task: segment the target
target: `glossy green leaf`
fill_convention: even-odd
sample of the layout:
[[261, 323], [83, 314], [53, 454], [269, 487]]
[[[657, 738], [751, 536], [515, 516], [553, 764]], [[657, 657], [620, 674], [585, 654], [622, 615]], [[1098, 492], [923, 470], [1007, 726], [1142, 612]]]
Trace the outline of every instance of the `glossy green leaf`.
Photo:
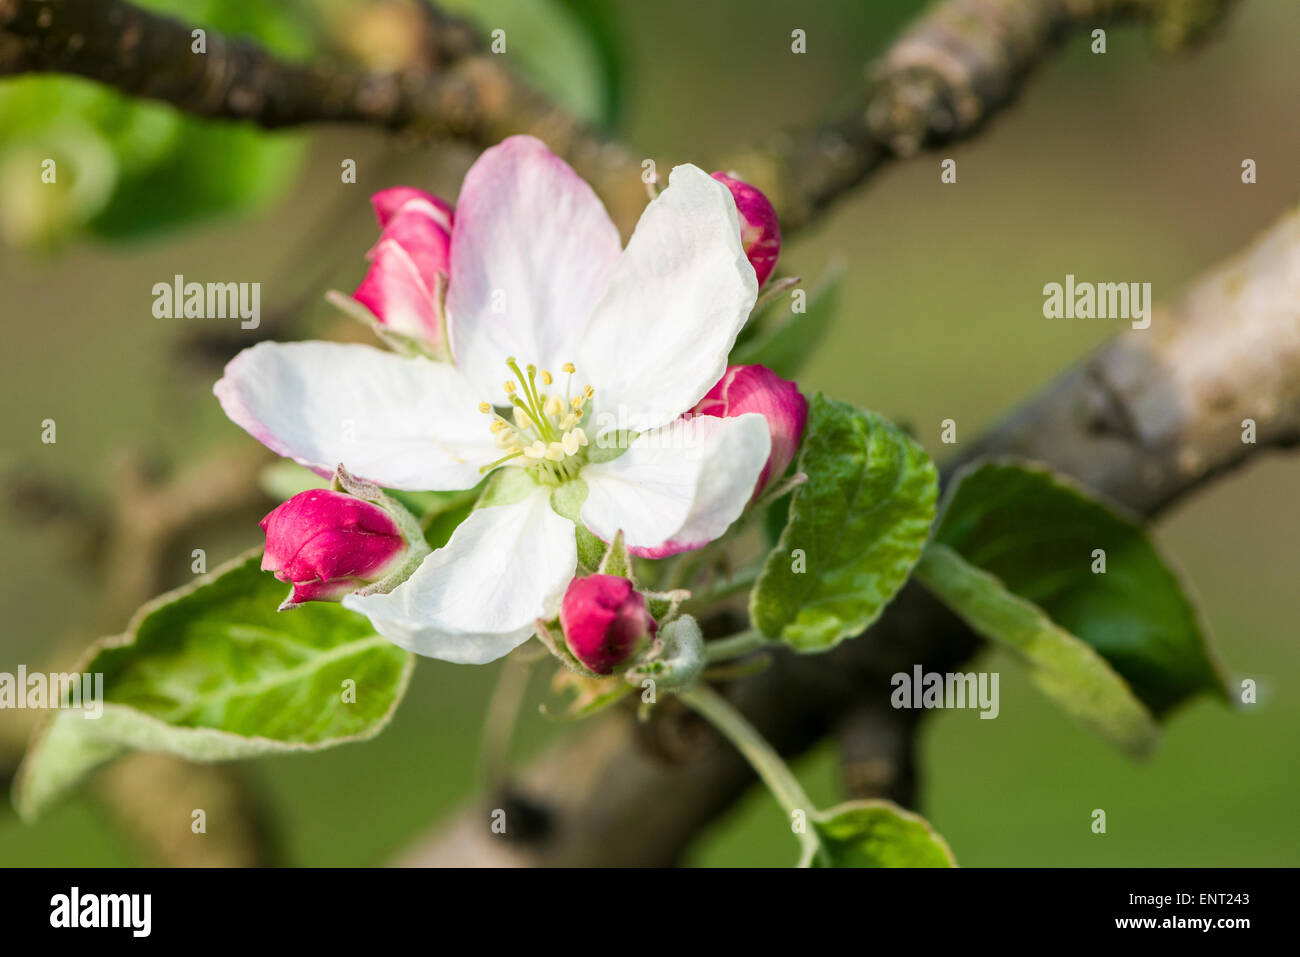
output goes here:
[[1141, 524], [1070, 481], [1039, 466], [1008, 461], [979, 464], [956, 477], [939, 520], [934, 540], [955, 550], [966, 562], [993, 575], [1012, 593], [1042, 609], [1056, 625], [1090, 645], [1126, 680], [1143, 703], [1157, 716], [1197, 693], [1207, 692], [1226, 699], [1225, 680], [1209, 647], [1203, 624], [1184, 587]]
[[809, 477], [794, 493], [787, 525], [768, 556], [750, 599], [751, 620], [765, 634], [804, 652], [821, 652], [867, 628], [906, 581], [928, 537], [937, 495], [937, 471], [925, 451], [884, 418], [817, 395], [813, 401], [798, 469]]
[[367, 619], [335, 604], [313, 602], [285, 612], [276, 612], [288, 586], [259, 570], [260, 554], [248, 554], [190, 585], [162, 596], [140, 610], [124, 634], [98, 642], [77, 670], [103, 676], [103, 712], [97, 720], [74, 710], [54, 711], [26, 756], [15, 786], [15, 803], [25, 816], [34, 816], [95, 767], [132, 749], [163, 751], [198, 762], [317, 750], [372, 737], [386, 725], [407, 687], [414, 656], [375, 634]]
[[916, 577], [975, 631], [1014, 650], [1029, 667], [1034, 684], [1065, 711], [1136, 757], [1146, 757], [1154, 748], [1160, 735], [1153, 716], [1111, 666], [1091, 647], [1056, 624], [1038, 607], [1008, 591], [996, 577], [969, 564], [949, 546], [935, 544], [927, 548], [916, 570]]

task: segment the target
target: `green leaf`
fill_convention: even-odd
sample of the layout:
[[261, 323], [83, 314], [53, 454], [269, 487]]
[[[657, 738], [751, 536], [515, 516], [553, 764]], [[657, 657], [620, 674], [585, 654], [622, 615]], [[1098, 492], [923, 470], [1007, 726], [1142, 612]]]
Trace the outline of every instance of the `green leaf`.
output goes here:
[[[1195, 694], [1207, 692], [1228, 700], [1226, 682], [1208, 644], [1203, 625], [1180, 580], [1155, 547], [1142, 525], [1068, 480], [1041, 467], [1007, 460], [975, 465], [954, 479], [934, 540], [950, 547], [969, 563], [995, 576], [1009, 591], [1041, 608], [1058, 626], [1090, 645], [1123, 676], [1143, 703], [1158, 717]], [[1105, 573], [1093, 573], [1096, 549], [1105, 551]]]
[[749, 602], [751, 619], [765, 635], [782, 640], [801, 652], [821, 652], [869, 627], [906, 580], [925, 543], [934, 514], [937, 491], [936, 471], [926, 452], [884, 418], [817, 395], [813, 400], [799, 468], [809, 479], [794, 491], [789, 520], [775, 548], [769, 554]]
[[930, 545], [915, 570], [918, 579], [978, 633], [1011, 647], [1030, 667], [1033, 683], [1068, 713], [1136, 757], [1147, 757], [1157, 744], [1159, 733], [1153, 717], [1124, 681], [1094, 649], [1050, 620], [1042, 609], [1008, 591], [996, 577], [971, 565], [947, 545]]
[[815, 289], [808, 293], [804, 312], [794, 312], [792, 295], [781, 295], [756, 318], [761, 327], [757, 334], [736, 347], [728, 362], [734, 365], [764, 365], [783, 378], [792, 379], [820, 343], [829, 329], [839, 305], [843, 271], [836, 267]]
[[[245, 124], [211, 121], [187, 115], [166, 104], [128, 98], [111, 89], [77, 77], [44, 75], [12, 78], [0, 82], [0, 234], [15, 245], [52, 248], [83, 229], [106, 239], [135, 238], [214, 215], [260, 208], [279, 197], [297, 169], [307, 141], [300, 133], [268, 133]], [[142, 5], [233, 36], [249, 35], [280, 56], [300, 60], [311, 51], [301, 11], [290, 4], [267, 4], [258, 0], [139, 0]], [[32, 157], [55, 159], [57, 179], [36, 192], [29, 189]]]
[[603, 37], [593, 31], [594, 21], [572, 5], [552, 0], [443, 0], [442, 6], [474, 22], [489, 43], [493, 41], [493, 31], [504, 31], [499, 37], [506, 47], [499, 55], [546, 94], [586, 120], [593, 122], [606, 122], [612, 119], [610, 92], [606, 87], [612, 63], [611, 37]]
[[[36, 815], [95, 767], [132, 749], [162, 751], [195, 761], [213, 761], [287, 752], [314, 751], [374, 736], [386, 725], [407, 687], [414, 656], [377, 635], [364, 617], [331, 603], [310, 603], [285, 612], [276, 612], [287, 586], [259, 570], [259, 554], [250, 553], [185, 587], [162, 596], [140, 609], [124, 634], [96, 643], [78, 670], [103, 676], [103, 715], [96, 720], [74, 710], [55, 710], [25, 758], [15, 785], [15, 805], [26, 818]], [[345, 700], [345, 682], [352, 682], [354, 701]]]
[[819, 840], [820, 850], [810, 847], [800, 866], [848, 868], [890, 867], [917, 867], [946, 868], [956, 866], [951, 850], [925, 819], [884, 800], [864, 800], [845, 803], [813, 815], [811, 823]]

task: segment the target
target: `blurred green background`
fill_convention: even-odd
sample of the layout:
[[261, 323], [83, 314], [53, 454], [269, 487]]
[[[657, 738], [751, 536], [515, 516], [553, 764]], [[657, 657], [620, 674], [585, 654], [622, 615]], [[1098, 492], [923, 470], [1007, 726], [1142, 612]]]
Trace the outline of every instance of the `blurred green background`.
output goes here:
[[[963, 441], [1115, 330], [1107, 321], [1043, 321], [1041, 286], [1066, 274], [1152, 282], [1157, 300], [1242, 246], [1297, 197], [1300, 83], [1294, 47], [1300, 4], [1245, 0], [1203, 49], [1174, 57], [1156, 54], [1139, 28], [1111, 29], [1104, 57], [1077, 36], [1033, 77], [1020, 101], [973, 141], [887, 169], [786, 245], [780, 269], [814, 279], [836, 259], [847, 265], [843, 312], [801, 384], [880, 411], [911, 426], [936, 456], [940, 419], [955, 418]], [[1157, 528], [1158, 539], [1191, 580], [1231, 674], [1258, 679], [1261, 703], [1238, 713], [1204, 701], [1174, 715], [1155, 760], [1136, 767], [1072, 724], [1031, 689], [1015, 663], [990, 653], [976, 667], [1002, 673], [1001, 716], [983, 722], [974, 711], [940, 713], [924, 725], [922, 808], [965, 865], [1300, 865], [1300, 713], [1295, 694], [1300, 658], [1294, 623], [1300, 459], [1268, 456], [1184, 503]], [[241, 211], [122, 241], [108, 227], [0, 251], [5, 335], [1, 464], [90, 501], [109, 493], [117, 459], [127, 448], [169, 469], [214, 442], [252, 442], [223, 418], [209, 391], [223, 359], [193, 348], [194, 322], [154, 319], [150, 286], [173, 276], [262, 281], [263, 313], [287, 316], [276, 335], [310, 337], [335, 321], [320, 291], [355, 286], [374, 235], [368, 193], [402, 181], [452, 195], [473, 154], [460, 146], [431, 149], [361, 129], [337, 128], [274, 139], [254, 173], [243, 151], [210, 145], [208, 175], [251, 178]], [[860, 80], [864, 66], [923, 4], [826, 0], [797, 9], [778, 0], [620, 4], [595, 0], [548, 7], [535, 3], [477, 5], [488, 27], [506, 22], [510, 57], [591, 117], [614, 117], [620, 134], [655, 156], [702, 163], [741, 142], [813, 117]], [[392, 726], [373, 742], [247, 767], [271, 808], [289, 864], [382, 864], [476, 788], [478, 731], [496, 671], [424, 660]], [[73, 537], [16, 507], [0, 513], [0, 671], [37, 666], [125, 623], [103, 620], [102, 576], [76, 560]], [[139, 864], [139, 852], [90, 798], [80, 797], [31, 827], [0, 809], [0, 865]], [[790, 864], [797, 854], [785, 819], [759, 788], [698, 843], [691, 860], [706, 865]], [[307, 43], [290, 33], [277, 48], [289, 54], [341, 45], [378, 63], [400, 35], [345, 0], [298, 4]], [[838, 798], [836, 756], [827, 748], [797, 766], [815, 800]], [[254, 521], [203, 533], [210, 566], [260, 539]], [[525, 709], [517, 750], [521, 758], [561, 730]], [[594, 41], [581, 33], [581, 18], [595, 10], [606, 28]], [[958, 185], [940, 185], [939, 159], [957, 158]], [[358, 185], [340, 185], [339, 162], [357, 159]], [[40, 444], [40, 421], [57, 419], [58, 444]], [[808, 53], [790, 54], [790, 30], [807, 30]], [[1257, 160], [1259, 183], [1240, 183], [1242, 158]], [[1090, 833], [1092, 809], [1107, 810], [1108, 834]], [[21, 192], [0, 157], [0, 193]], [[177, 559], [176, 582], [189, 576], [188, 551]], [[140, 197], [164, 189], [144, 175]]]

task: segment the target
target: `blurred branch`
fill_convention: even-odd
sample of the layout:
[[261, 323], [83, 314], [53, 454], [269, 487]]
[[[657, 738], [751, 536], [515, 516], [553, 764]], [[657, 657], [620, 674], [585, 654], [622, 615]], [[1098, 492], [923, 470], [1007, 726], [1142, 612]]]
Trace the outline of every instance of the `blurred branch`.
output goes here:
[[[1264, 450], [1300, 444], [1300, 210], [1294, 208], [1245, 250], [1154, 310], [1149, 330], [1127, 330], [1012, 413], [985, 438], [968, 449], [946, 470], [984, 454], [1013, 454], [1043, 461], [1149, 518]], [[487, 810], [478, 803], [416, 845], [398, 863], [428, 865], [652, 865], [673, 863], [714, 817], [734, 802], [754, 780], [747, 767], [712, 734], [700, 732], [690, 757], [668, 764], [637, 742], [664, 736], [685, 719], [675, 709], [660, 707], [646, 727], [621, 713], [602, 718], [534, 763], [521, 777], [517, 789], [547, 823], [537, 839], [508, 841], [492, 834]], [[955, 672], [980, 644], [948, 611], [915, 586], [908, 586], [869, 633], [822, 656], [780, 655], [774, 667], [730, 686], [730, 697], [778, 750], [789, 757], [804, 752], [837, 726], [844, 736], [847, 784], [859, 794], [882, 794], [906, 801], [912, 790], [913, 722], [888, 708], [891, 675], [919, 664], [926, 671]], [[1243, 442], [1242, 419], [1257, 422], [1257, 443]]]
[[[208, 31], [206, 55], [191, 54], [191, 27], [119, 0], [0, 0], [0, 74], [40, 71], [73, 73], [111, 85], [130, 95], [162, 100], [200, 116], [251, 121], [269, 129], [319, 122], [355, 122], [437, 136], [459, 137], [486, 147], [515, 132], [537, 134], [593, 184], [623, 232], [629, 233], [646, 201], [641, 175], [642, 154], [600, 135], [518, 79], [500, 57], [485, 51], [469, 27], [425, 2], [421, 7], [433, 54], [429, 67], [377, 74], [335, 65], [300, 65], [280, 60], [254, 43]], [[1128, 21], [1149, 23], [1158, 46], [1175, 48], [1200, 38], [1233, 0], [946, 0], [921, 16], [869, 71], [867, 87], [819, 125], [784, 133], [723, 158], [722, 168], [735, 169], [770, 195], [788, 232], [799, 228], [890, 159], [969, 136], [1014, 99], [1027, 73], [1071, 32]]]

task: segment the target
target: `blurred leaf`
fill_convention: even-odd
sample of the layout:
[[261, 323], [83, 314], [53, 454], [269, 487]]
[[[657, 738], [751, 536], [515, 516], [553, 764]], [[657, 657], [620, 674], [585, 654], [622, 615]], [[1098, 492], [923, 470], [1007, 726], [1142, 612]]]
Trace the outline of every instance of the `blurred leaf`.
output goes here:
[[976, 632], [1011, 648], [1030, 665], [1033, 684], [1068, 713], [1136, 757], [1147, 757], [1157, 744], [1159, 733], [1153, 717], [1124, 681], [1099, 654], [1081, 640], [1053, 623], [1040, 608], [1008, 591], [996, 577], [969, 564], [947, 545], [928, 546], [916, 570], [917, 578]]
[[767, 558], [750, 600], [750, 617], [759, 629], [803, 652], [821, 652], [866, 629], [905, 582], [928, 537], [937, 495], [937, 474], [926, 452], [884, 418], [817, 395], [813, 401], [798, 470], [807, 474], [809, 480], [794, 491], [787, 525]]
[[442, 5], [476, 24], [490, 45], [493, 31], [504, 30], [505, 52], [499, 54], [542, 91], [588, 122], [611, 124], [618, 109], [610, 97], [621, 89], [621, 81], [610, 85], [610, 69], [620, 57], [612, 47], [613, 39], [602, 35], [612, 28], [606, 16], [589, 4], [572, 4], [555, 0], [442, 0]]
[[[1197, 693], [1209, 692], [1227, 700], [1226, 682], [1209, 648], [1204, 628], [1180, 581], [1140, 524], [1062, 477], [1033, 464], [999, 461], [977, 465], [955, 477], [934, 540], [950, 547], [966, 561], [998, 578], [1009, 591], [1041, 608], [1060, 627], [1090, 645], [1124, 677], [1147, 707], [1157, 716]], [[1105, 573], [1092, 572], [1096, 549], [1104, 550]]]
[[[34, 817], [95, 767], [132, 749], [162, 751], [200, 762], [282, 753], [312, 751], [372, 737], [386, 725], [407, 687], [414, 656], [378, 636], [365, 618], [330, 603], [310, 603], [285, 612], [276, 612], [287, 586], [259, 570], [260, 548], [187, 586], [162, 596], [142, 608], [123, 635], [98, 642], [78, 671], [103, 675], [103, 715], [95, 720], [76, 710], [55, 710], [23, 761], [15, 787], [15, 804], [26, 818]], [[343, 700], [347, 681], [354, 682], [355, 702]]]
[[848, 802], [815, 814], [810, 823], [819, 837], [820, 853], [811, 854], [800, 862], [800, 866], [849, 868], [898, 867], [931, 867], [948, 868], [956, 866], [951, 850], [925, 819], [882, 799]]
[[836, 268], [813, 291], [808, 291], [805, 312], [794, 312], [792, 294], [779, 297], [757, 316], [758, 329], [754, 335], [736, 347], [729, 359], [731, 365], [764, 365], [783, 378], [793, 379], [824, 338], [839, 307], [843, 270]]
[[601, 71], [600, 91], [602, 103], [599, 117], [606, 127], [614, 128], [618, 123], [624, 106], [626, 82], [626, 62], [629, 58], [617, 6], [607, 0], [558, 0], [559, 4], [568, 10], [584, 29], [599, 60]]
[[[256, 209], [280, 194], [297, 168], [305, 140], [301, 134], [267, 133], [247, 125], [191, 118], [163, 103], [131, 99], [80, 77], [41, 75], [0, 79], [0, 234], [8, 244], [48, 248], [84, 229], [107, 239], [143, 236], [212, 215]], [[266, 4], [251, 0], [141, 0], [141, 5], [227, 34], [250, 36], [279, 55], [298, 58], [310, 52], [307, 35], [292, 6]], [[55, 182], [42, 182], [42, 161], [55, 160]]]

